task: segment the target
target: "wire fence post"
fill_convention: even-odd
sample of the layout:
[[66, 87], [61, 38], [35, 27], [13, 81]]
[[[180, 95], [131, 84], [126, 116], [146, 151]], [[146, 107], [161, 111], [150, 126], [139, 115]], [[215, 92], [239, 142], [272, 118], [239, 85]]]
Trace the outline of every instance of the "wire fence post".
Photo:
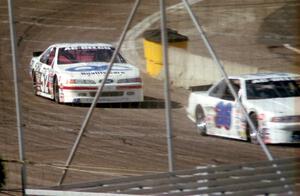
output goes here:
[[165, 78], [164, 81], [164, 85], [165, 105], [165, 111], [166, 125], [168, 150], [168, 154], [169, 172], [173, 172], [174, 170], [173, 148], [172, 117], [170, 99], [171, 101], [170, 92], [169, 73], [168, 52], [168, 35], [166, 27], [166, 13], [165, 0], [160, 0], [161, 23], [161, 39], [163, 51], [163, 62]]
[[14, 21], [13, 4], [13, 0], [8, 0], [8, 9], [9, 17], [10, 33], [11, 43], [12, 61], [13, 67], [14, 87], [15, 95], [16, 113], [16, 117], [18, 134], [19, 154], [20, 161], [22, 162], [21, 171], [22, 194], [25, 195], [26, 183], [26, 172], [24, 143], [23, 140], [23, 130], [21, 110], [20, 101], [21, 100], [19, 86], [18, 72], [17, 69], [19, 65], [17, 55], [16, 35]]

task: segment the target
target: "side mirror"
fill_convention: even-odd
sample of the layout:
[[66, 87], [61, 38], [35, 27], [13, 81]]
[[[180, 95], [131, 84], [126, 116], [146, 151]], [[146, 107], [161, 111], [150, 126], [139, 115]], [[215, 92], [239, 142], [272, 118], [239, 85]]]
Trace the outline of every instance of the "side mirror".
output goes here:
[[34, 52], [33, 53], [33, 57], [37, 57], [41, 55], [43, 52], [44, 51], [36, 51]]

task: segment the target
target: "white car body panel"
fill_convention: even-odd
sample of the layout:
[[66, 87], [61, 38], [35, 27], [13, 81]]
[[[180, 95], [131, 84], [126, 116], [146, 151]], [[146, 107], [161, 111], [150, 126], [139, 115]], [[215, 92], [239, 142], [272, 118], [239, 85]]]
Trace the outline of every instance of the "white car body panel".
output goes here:
[[[285, 73], [278, 73], [280, 74], [271, 73], [267, 74], [255, 74], [229, 77], [230, 80], [239, 80], [240, 84], [240, 90], [237, 92], [248, 114], [253, 112], [257, 114], [258, 118], [258, 129], [264, 142], [267, 143], [300, 143], [300, 96], [286, 97], [247, 99], [246, 81], [259, 80], [252, 83], [263, 83], [263, 80], [270, 80], [267, 78], [272, 78], [271, 81], [288, 81], [294, 79], [300, 80], [298, 75]], [[217, 85], [221, 85], [221, 81], [213, 86], [207, 91], [201, 91], [191, 92], [188, 101], [188, 105], [186, 109], [188, 118], [190, 118], [196, 124], [196, 106], [201, 105], [205, 113], [206, 129], [206, 134], [243, 140], [247, 140], [247, 122], [237, 101], [222, 99], [219, 97], [215, 97], [211, 94]], [[285, 122], [274, 122], [273, 118], [278, 118], [285, 119]], [[219, 109], [223, 110], [221, 113]]]
[[[67, 62], [71, 60], [66, 58], [66, 57], [57, 53], [62, 52], [66, 53], [72, 51], [72, 54], [67, 53], [69, 55], [76, 54], [83, 51], [90, 55], [89, 50], [94, 51], [101, 50], [113, 53], [112, 45], [100, 43], [91, 44], [87, 43], [66, 43], [64, 44], [56, 44], [52, 45], [47, 49], [38, 57], [33, 57], [30, 64], [30, 73], [34, 75], [36, 81], [35, 81], [36, 94], [47, 98], [54, 99], [54, 80], [57, 79], [59, 87], [59, 103], [92, 103], [93, 100], [98, 88], [103, 80], [109, 65], [109, 60], [101, 62], [102, 61], [76, 62]], [[141, 79], [140, 72], [138, 68], [125, 62], [125, 61], [118, 53], [119, 62], [114, 63], [108, 78], [104, 87], [103, 92], [98, 101], [99, 103], [128, 102], [143, 102], [143, 85]], [[51, 58], [51, 51], [53, 51], [53, 59], [52, 63], [47, 64], [49, 59]], [[42, 59], [49, 53], [46, 63]], [[65, 62], [60, 62], [62, 58], [63, 56]]]

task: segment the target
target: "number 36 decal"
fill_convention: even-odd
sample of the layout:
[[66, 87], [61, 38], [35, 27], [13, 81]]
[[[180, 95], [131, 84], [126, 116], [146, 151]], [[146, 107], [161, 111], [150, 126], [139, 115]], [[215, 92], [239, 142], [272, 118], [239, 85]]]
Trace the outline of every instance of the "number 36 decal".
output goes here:
[[216, 105], [215, 109], [216, 113], [215, 119], [215, 123], [216, 127], [220, 128], [224, 127], [227, 130], [229, 130], [231, 125], [231, 121], [232, 105], [230, 103], [226, 104], [224, 102], [220, 102]]

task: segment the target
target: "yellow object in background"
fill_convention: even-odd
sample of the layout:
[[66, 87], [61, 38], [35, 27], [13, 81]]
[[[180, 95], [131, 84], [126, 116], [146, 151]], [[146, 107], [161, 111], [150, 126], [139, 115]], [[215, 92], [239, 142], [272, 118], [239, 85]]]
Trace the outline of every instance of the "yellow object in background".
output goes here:
[[[144, 55], [146, 59], [146, 68], [147, 72], [150, 76], [154, 77], [159, 75], [162, 69], [163, 65], [163, 61], [162, 46], [160, 42], [160, 30], [149, 30], [150, 34], [146, 32], [144, 35]], [[168, 30], [168, 39], [169, 37], [168, 45], [171, 46], [186, 49], [187, 47], [187, 40], [188, 40], [186, 36], [180, 35], [175, 31], [171, 30]], [[174, 39], [174, 36], [176, 36], [176, 39]]]

